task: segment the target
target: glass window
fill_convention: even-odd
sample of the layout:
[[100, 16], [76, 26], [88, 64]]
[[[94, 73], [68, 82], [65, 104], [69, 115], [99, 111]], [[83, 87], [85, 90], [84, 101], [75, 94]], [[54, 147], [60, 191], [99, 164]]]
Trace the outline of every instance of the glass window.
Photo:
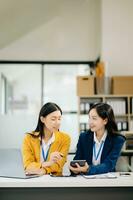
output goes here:
[[1, 79], [1, 105], [2, 105], [1, 109], [1, 113], [4, 114], [23, 114], [21, 113], [28, 114], [33, 114], [37, 113], [40, 108], [41, 104], [41, 65], [25, 64], [6, 64], [2, 65], [1, 63], [0, 67]]
[[1, 99], [1, 112], [3, 115], [6, 111], [6, 78], [2, 73], [1, 76], [1, 91], [0, 95]]
[[44, 79], [43, 102], [45, 103], [49, 101], [57, 103], [61, 108], [63, 111], [63, 117], [62, 121], [61, 130], [70, 134], [71, 138], [71, 145], [70, 152], [75, 151], [77, 141], [79, 136], [78, 117], [77, 113], [78, 109], [78, 100], [76, 92], [76, 77], [79, 75], [88, 75], [90, 69], [88, 65], [80, 65], [74, 64], [72, 65], [66, 64], [62, 65], [44, 65]]

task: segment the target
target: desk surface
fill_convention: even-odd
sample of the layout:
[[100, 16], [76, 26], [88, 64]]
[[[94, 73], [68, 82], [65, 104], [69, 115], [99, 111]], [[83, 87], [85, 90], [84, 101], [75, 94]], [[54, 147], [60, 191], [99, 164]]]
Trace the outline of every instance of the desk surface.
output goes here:
[[27, 179], [22, 179], [8, 178], [4, 178], [0, 177], [0, 188], [5, 188], [10, 187], [8, 188], [19, 187], [24, 187], [28, 188], [33, 187], [42, 187], [46, 188], [51, 187], [74, 187], [133, 187], [133, 173], [129, 173], [132, 175], [128, 176], [120, 176], [119, 173], [115, 173], [117, 177], [118, 178], [105, 178], [87, 179], [81, 176], [73, 177], [52, 177], [48, 175], [43, 175], [45, 176], [35, 178]]

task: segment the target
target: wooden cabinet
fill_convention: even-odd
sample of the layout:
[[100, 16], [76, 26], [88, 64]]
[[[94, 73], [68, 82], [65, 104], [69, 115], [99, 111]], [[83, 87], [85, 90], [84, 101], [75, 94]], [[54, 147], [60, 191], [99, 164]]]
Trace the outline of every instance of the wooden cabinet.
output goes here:
[[105, 102], [111, 105], [114, 111], [115, 116], [119, 132], [120, 131], [129, 131], [133, 130], [133, 95], [94, 95], [92, 96], [82, 96], [78, 97], [79, 105], [78, 111], [79, 123], [79, 133], [87, 130], [88, 128], [89, 130], [88, 119], [89, 121], [88, 115], [88, 111], [92, 104], [99, 102]]

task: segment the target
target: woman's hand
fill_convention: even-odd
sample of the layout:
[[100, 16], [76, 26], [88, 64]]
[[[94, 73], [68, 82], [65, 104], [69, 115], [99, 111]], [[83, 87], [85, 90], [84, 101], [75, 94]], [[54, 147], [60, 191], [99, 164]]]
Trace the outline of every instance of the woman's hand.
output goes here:
[[50, 154], [50, 160], [48, 161], [56, 163], [57, 161], [62, 159], [63, 155], [62, 153], [58, 152], [54, 152]]
[[81, 167], [78, 163], [76, 163], [76, 167], [71, 167], [73, 166], [69, 165], [69, 169], [75, 174], [86, 173], [88, 171], [89, 167], [89, 166], [86, 161], [85, 166]]
[[46, 161], [42, 162], [41, 166], [43, 167], [41, 168], [49, 167], [55, 163], [59, 160], [62, 159], [63, 155], [62, 153], [58, 152], [54, 152], [50, 154], [50, 158], [49, 161]]

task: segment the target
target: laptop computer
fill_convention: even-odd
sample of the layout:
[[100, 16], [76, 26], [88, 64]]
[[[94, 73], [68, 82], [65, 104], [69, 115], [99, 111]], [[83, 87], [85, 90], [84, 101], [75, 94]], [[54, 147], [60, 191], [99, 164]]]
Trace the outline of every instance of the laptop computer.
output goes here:
[[0, 177], [15, 178], [26, 179], [31, 178], [38, 177], [41, 175], [26, 175], [24, 170], [22, 157], [21, 150], [19, 149], [15, 149], [10, 148], [6, 149], [0, 149]]

